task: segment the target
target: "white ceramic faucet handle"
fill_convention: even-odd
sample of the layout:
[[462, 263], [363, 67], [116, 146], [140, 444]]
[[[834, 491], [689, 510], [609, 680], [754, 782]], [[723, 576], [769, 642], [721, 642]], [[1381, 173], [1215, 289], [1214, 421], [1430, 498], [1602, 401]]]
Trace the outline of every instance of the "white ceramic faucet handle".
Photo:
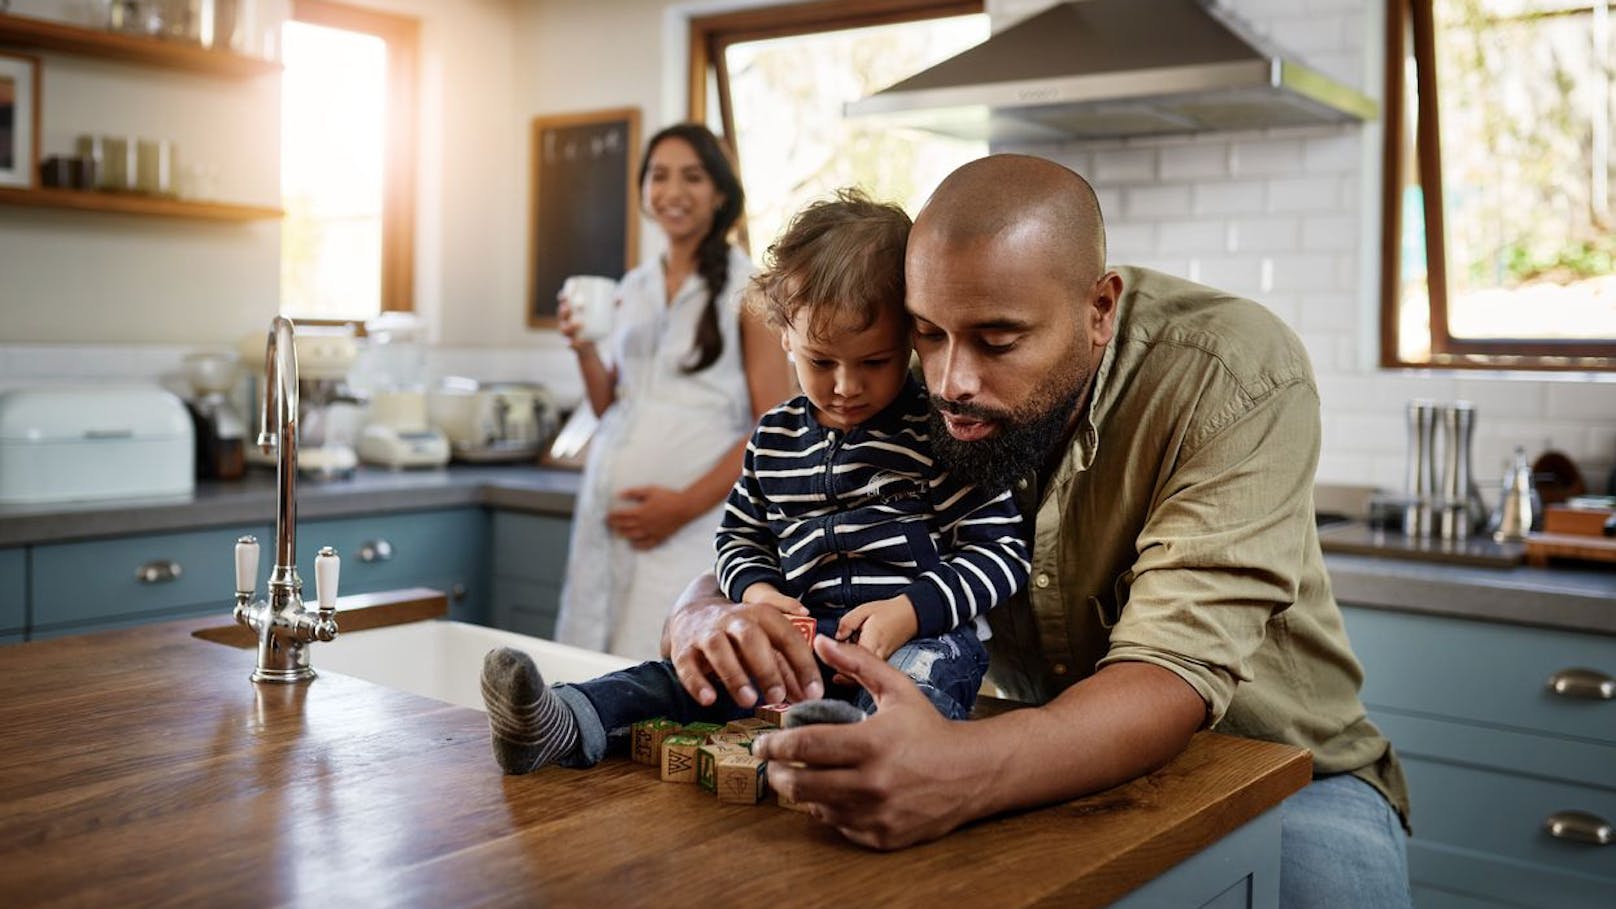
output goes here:
[[325, 614], [335, 611], [335, 602], [337, 598], [340, 567], [340, 558], [332, 547], [322, 547], [315, 560], [316, 592], [319, 610]]
[[255, 536], [241, 536], [235, 544], [235, 582], [237, 592], [250, 596], [256, 590], [256, 577], [259, 559], [260, 548]]

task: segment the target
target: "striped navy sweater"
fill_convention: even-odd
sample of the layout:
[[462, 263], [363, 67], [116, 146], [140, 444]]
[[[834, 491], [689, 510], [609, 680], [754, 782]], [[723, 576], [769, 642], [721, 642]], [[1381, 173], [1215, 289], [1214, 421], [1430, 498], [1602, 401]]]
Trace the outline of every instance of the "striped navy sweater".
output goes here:
[[992, 493], [956, 481], [934, 461], [930, 444], [926, 393], [911, 377], [897, 398], [873, 418], [847, 432], [826, 428], [815, 419], [806, 396], [800, 396], [764, 414], [747, 447], [742, 474], [728, 497], [717, 541], [716, 573], [726, 595], [738, 602], [751, 583], [766, 582], [807, 605], [817, 618], [831, 617], [866, 602], [907, 594], [916, 609], [919, 636], [935, 636], [978, 618], [1019, 590], [1026, 581], [1030, 565], [1021, 517], [1008, 491]]

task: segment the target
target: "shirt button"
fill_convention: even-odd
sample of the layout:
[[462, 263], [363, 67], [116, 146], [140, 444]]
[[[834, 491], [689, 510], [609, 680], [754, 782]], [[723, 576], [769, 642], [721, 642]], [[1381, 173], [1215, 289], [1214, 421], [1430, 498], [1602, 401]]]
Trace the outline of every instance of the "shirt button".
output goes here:
[[1025, 491], [1029, 486], [1027, 478], [1021, 478], [1016, 483], [1016, 489]]
[[1053, 673], [1058, 676], [1063, 676], [1067, 674], [1068, 670], [1068, 666], [1064, 663], [1056, 662], [1051, 668]]
[[1040, 588], [1048, 588], [1050, 581], [1049, 576], [1045, 573], [1039, 573], [1035, 579], [1035, 585]]

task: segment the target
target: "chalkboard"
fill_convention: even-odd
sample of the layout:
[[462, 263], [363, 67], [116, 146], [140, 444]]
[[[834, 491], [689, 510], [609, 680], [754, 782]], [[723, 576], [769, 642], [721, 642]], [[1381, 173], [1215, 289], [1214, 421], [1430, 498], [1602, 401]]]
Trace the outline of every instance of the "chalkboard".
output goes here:
[[532, 190], [527, 319], [529, 327], [547, 328], [556, 325], [557, 294], [567, 276], [585, 274], [619, 278], [635, 264], [637, 255], [638, 209], [634, 181], [639, 152], [639, 109], [628, 108], [534, 118], [532, 130], [531, 169]]

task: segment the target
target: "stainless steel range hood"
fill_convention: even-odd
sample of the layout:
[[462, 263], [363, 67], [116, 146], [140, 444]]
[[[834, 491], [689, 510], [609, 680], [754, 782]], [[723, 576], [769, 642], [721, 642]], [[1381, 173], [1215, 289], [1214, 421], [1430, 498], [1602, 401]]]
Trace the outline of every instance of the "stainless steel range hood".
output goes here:
[[1214, 3], [1191, 0], [1081, 0], [1059, 4], [1000, 31], [982, 43], [867, 98], [846, 105], [845, 114], [970, 139], [1009, 142], [1091, 139], [1355, 122], [1374, 118], [1379, 110], [1373, 100], [1281, 54]]

